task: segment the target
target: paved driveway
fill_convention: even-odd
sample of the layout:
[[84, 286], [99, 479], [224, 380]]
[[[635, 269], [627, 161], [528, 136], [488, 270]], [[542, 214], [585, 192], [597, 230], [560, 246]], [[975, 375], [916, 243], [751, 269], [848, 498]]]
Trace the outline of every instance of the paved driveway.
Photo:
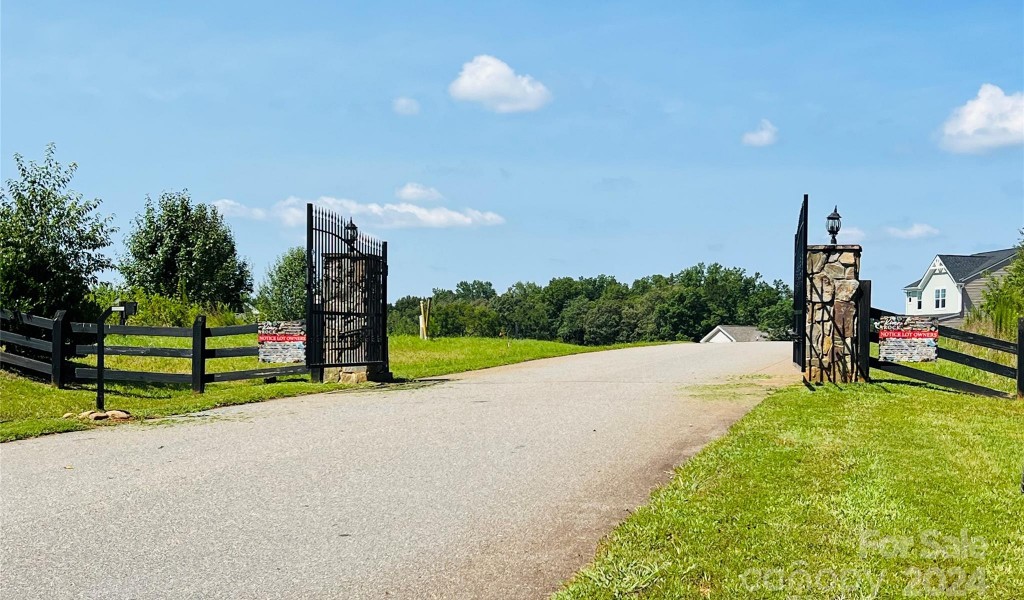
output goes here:
[[317, 395], [222, 409], [163, 425], [131, 425], [40, 438], [0, 445], [0, 585], [3, 598], [542, 598], [591, 558], [599, 539], [670, 476], [670, 470], [724, 431], [756, 402], [756, 398], [716, 400], [686, 392], [686, 386], [727, 380], [738, 374], [769, 373], [795, 378], [786, 343], [688, 344], [629, 349], [545, 360], [459, 375], [449, 381], [415, 389]]

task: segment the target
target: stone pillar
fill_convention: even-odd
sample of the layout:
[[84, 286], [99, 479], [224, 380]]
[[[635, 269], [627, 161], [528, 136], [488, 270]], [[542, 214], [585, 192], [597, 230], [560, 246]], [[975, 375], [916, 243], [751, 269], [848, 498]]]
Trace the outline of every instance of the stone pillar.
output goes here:
[[806, 312], [806, 356], [804, 376], [807, 381], [814, 383], [847, 383], [860, 380], [857, 367], [857, 295], [860, 285], [859, 276], [861, 252], [862, 248], [858, 245], [821, 245], [807, 247], [806, 274], [807, 305]]

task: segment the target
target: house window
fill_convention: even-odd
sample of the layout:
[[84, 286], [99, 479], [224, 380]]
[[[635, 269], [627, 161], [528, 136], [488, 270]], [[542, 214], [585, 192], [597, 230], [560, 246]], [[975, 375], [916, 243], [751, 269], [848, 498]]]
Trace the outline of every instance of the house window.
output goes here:
[[923, 308], [923, 292], [919, 292], [916, 294], [917, 302], [917, 309], [920, 310]]
[[943, 289], [935, 289], [935, 309], [946, 308], [946, 289], [942, 288]]

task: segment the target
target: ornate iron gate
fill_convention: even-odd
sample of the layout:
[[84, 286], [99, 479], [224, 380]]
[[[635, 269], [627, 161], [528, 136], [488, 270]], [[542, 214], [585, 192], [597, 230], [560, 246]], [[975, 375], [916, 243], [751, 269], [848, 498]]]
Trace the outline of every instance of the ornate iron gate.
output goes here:
[[389, 373], [387, 328], [387, 243], [360, 232], [353, 221], [324, 208], [307, 203], [307, 251], [306, 256], [307, 330], [306, 363], [314, 378], [322, 381], [324, 367], [366, 366], [369, 373]]
[[804, 194], [795, 237], [794, 249], [793, 318], [793, 362], [803, 370], [806, 366], [806, 315], [807, 305], [806, 276], [808, 209], [808, 195]]

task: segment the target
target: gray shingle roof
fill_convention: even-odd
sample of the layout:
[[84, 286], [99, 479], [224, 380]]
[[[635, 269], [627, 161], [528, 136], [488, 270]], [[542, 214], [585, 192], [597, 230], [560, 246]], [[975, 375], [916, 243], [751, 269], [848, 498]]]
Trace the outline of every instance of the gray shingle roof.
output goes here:
[[746, 342], [763, 341], [768, 340], [768, 335], [761, 331], [756, 326], [721, 325], [717, 327], [726, 333], [737, 342]]
[[[1004, 249], [979, 253], [971, 255], [961, 255], [943, 254], [937, 255], [950, 274], [957, 283], [964, 283], [968, 280], [989, 270], [995, 270], [1011, 259], [1017, 253], [1015, 248]], [[906, 286], [906, 288], [916, 287], [922, 280], [918, 280]]]

